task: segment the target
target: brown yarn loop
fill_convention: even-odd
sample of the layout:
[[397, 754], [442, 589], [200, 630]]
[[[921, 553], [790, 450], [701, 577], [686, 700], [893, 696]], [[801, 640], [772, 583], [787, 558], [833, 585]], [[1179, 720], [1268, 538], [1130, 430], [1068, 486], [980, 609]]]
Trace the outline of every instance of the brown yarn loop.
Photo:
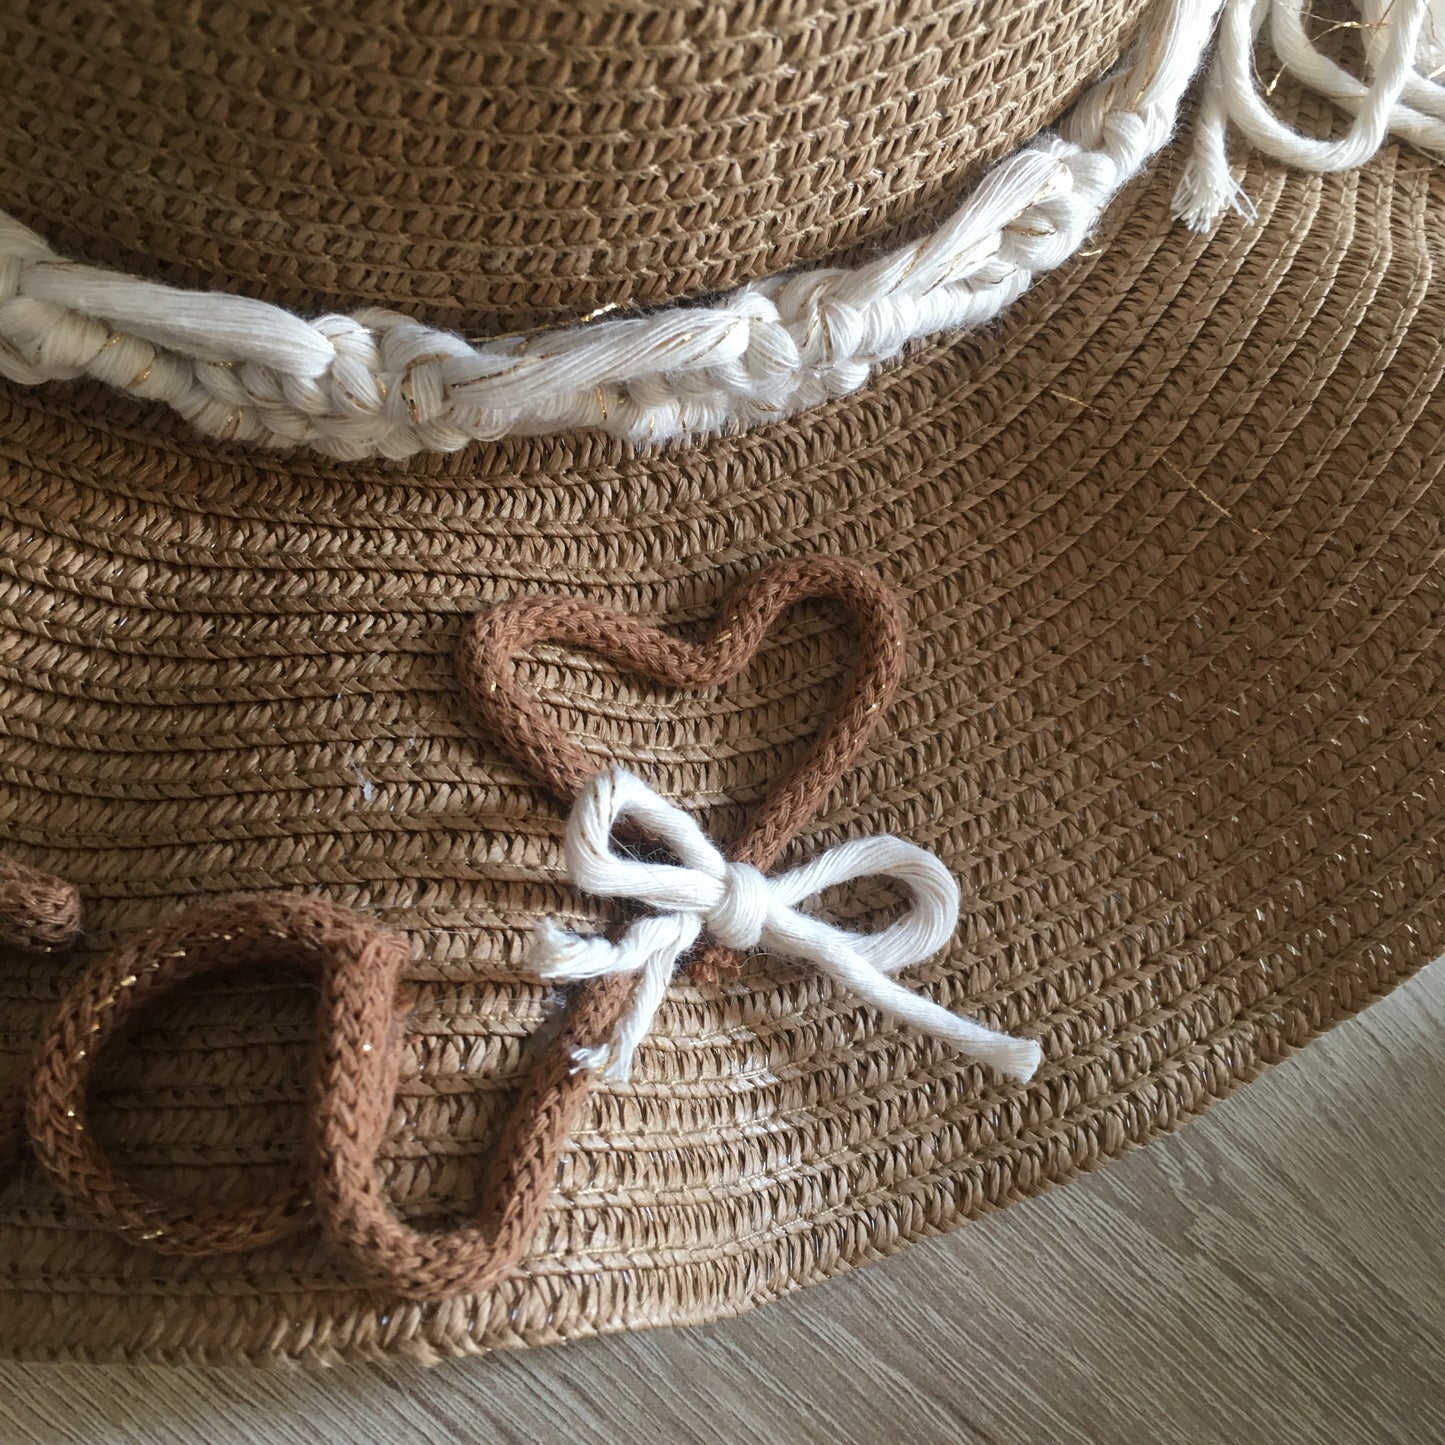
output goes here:
[[[81, 906], [78, 890], [63, 880], [27, 865], [0, 851], [0, 944], [29, 953], [53, 952], [71, 946], [80, 935]], [[20, 1152], [24, 1141], [23, 1086], [7, 1081], [0, 1085], [0, 1171], [6, 1170]]]
[[[180, 1256], [231, 1253], [273, 1243], [316, 1221], [365, 1278], [411, 1298], [432, 1299], [484, 1290], [525, 1253], [546, 1208], [559, 1157], [590, 1089], [591, 1074], [577, 1062], [577, 1051], [610, 1036], [632, 992], [632, 979], [617, 975], [576, 989], [561, 1027], [528, 1073], [490, 1158], [477, 1221], [445, 1233], [421, 1233], [400, 1220], [384, 1193], [378, 1159], [390, 1120], [402, 1058], [402, 1017], [397, 996], [409, 950], [406, 942], [333, 903], [286, 893], [241, 897], [203, 906], [96, 962], [67, 995], [39, 1045], [25, 1099], [25, 1127], [36, 1155], [56, 1185], [92, 1217], [138, 1245]], [[98, 1062], [156, 1000], [205, 975], [281, 961], [315, 972], [320, 988], [307, 1159], [296, 1183], [256, 1205], [226, 1205], [158, 1195], [136, 1185], [105, 1152], [89, 1127], [88, 1099]], [[481, 718], [512, 756], [562, 798], [569, 799], [595, 770], [580, 747], [565, 737], [517, 683], [510, 666], [518, 651], [544, 638], [583, 646], [672, 687], [714, 687], [739, 673], [783, 609], [807, 597], [830, 598], [851, 611], [860, 634], [852, 674], [838, 703], [799, 762], [774, 784], [730, 849], [731, 857], [766, 869], [858, 753], [898, 682], [903, 658], [903, 626], [894, 596], [876, 576], [842, 559], [821, 558], [780, 563], [755, 575], [727, 599], [709, 636], [700, 644], [684, 643], [632, 618], [571, 597], [530, 597], [496, 607], [468, 628], [458, 658], [463, 688]], [[738, 963], [716, 950], [703, 966]]]
[[[394, 1080], [400, 1042], [393, 1000], [408, 950], [404, 942], [331, 903], [288, 894], [234, 898], [197, 909], [96, 962], [67, 995], [40, 1042], [27, 1095], [27, 1130], [37, 1157], [60, 1188], [90, 1215], [129, 1239], [166, 1253], [207, 1255], [256, 1248], [286, 1236], [310, 1222], [311, 1191], [304, 1181], [257, 1205], [218, 1206], [196, 1199], [165, 1199], [133, 1186], [105, 1153], [89, 1126], [88, 1095], [99, 1063], [112, 1043], [137, 1026], [147, 1007], [195, 979], [228, 970], [285, 962], [315, 972], [321, 982], [320, 1037], [313, 1088], [317, 1144], [349, 1141], [358, 1148], [377, 1102], [377, 1081]], [[377, 1032], [368, 1055], [358, 1055], [352, 1043], [352, 1021], [359, 1015]], [[329, 1166], [325, 1148], [316, 1147], [311, 1164], [318, 1173]], [[338, 1082], [338, 1064], [355, 1072]], [[384, 1114], [390, 1093], [379, 1100]]]
[[[529, 1077], [504, 1126], [483, 1190], [481, 1223], [443, 1234], [422, 1234], [400, 1221], [383, 1194], [377, 1160], [391, 1114], [402, 1055], [402, 1017], [397, 994], [409, 950], [405, 941], [326, 901], [284, 894], [239, 897], [203, 907], [98, 962], [68, 995], [41, 1042], [27, 1097], [27, 1127], [36, 1154], [56, 1184], [91, 1216], [136, 1244], [169, 1254], [208, 1255], [253, 1249], [282, 1239], [318, 1219], [325, 1236], [343, 1250], [363, 1277], [410, 1297], [433, 1298], [484, 1288], [523, 1253], [540, 1219], [566, 1132], [556, 1122], [573, 1048], [611, 1025], [604, 1011], [577, 1009]], [[315, 971], [319, 981], [318, 1042], [313, 1068], [310, 1143], [302, 1179], [256, 1206], [226, 1206], [150, 1194], [127, 1179], [95, 1139], [88, 1122], [88, 1095], [98, 1061], [153, 1001], [207, 974], [280, 961]]]

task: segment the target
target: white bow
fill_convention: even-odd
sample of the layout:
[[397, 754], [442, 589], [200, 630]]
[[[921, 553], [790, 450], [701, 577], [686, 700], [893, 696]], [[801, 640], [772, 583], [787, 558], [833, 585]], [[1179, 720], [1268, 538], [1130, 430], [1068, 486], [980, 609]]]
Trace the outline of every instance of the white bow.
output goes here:
[[[549, 919], [538, 922], [528, 960], [541, 978], [569, 982], [616, 973], [640, 973], [631, 1003], [612, 1039], [582, 1059], [589, 1068], [605, 1064], [608, 1078], [627, 1079], [637, 1047], [650, 1028], [676, 964], [705, 928], [719, 943], [745, 951], [755, 947], [809, 961], [877, 1009], [957, 1047], [971, 1057], [1022, 1083], [1033, 1077], [1042, 1055], [1034, 1040], [1016, 1039], [959, 1016], [894, 982], [890, 976], [931, 956], [951, 938], [960, 908], [958, 886], [938, 859], [901, 838], [881, 836], [845, 841], [798, 868], [770, 878], [748, 864], [728, 862], [689, 815], [666, 801], [634, 774], [615, 767], [592, 778], [573, 807], [565, 835], [565, 860], [572, 882], [596, 896], [632, 898], [657, 910], [630, 923], [618, 942], [571, 933]], [[876, 874], [895, 878], [909, 890], [913, 904], [904, 916], [875, 934], [856, 934], [797, 911], [796, 905], [828, 887]], [[625, 817], [666, 845], [684, 866], [639, 861], [611, 852], [612, 828]]]

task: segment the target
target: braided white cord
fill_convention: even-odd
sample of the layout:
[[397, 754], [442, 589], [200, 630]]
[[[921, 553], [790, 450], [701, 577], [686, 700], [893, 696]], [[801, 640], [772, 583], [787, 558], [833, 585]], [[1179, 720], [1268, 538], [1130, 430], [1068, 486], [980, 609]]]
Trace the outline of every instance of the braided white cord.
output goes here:
[[[1304, 0], [1226, 0], [1215, 53], [1203, 91], [1191, 155], [1174, 198], [1176, 212], [1193, 228], [1207, 231], [1228, 208], [1252, 218], [1254, 209], [1231, 173], [1226, 151], [1226, 131], [1233, 125], [1260, 151], [1292, 166], [1321, 172], [1351, 169], [1367, 161], [1391, 133], [1436, 156], [1445, 157], [1445, 89], [1435, 79], [1445, 8], [1438, 0], [1357, 0], [1356, 10], [1369, 79], [1363, 83], [1322, 54], [1306, 32], [1303, 20]], [[1271, 44], [1284, 69], [1308, 87], [1332, 99], [1354, 117], [1348, 131], [1337, 140], [1321, 140], [1299, 134], [1276, 117], [1256, 87], [1255, 46], [1267, 21]]]
[[1220, 0], [1159, 0], [1126, 66], [1088, 92], [1059, 129], [998, 164], [958, 212], [929, 238], [854, 270], [827, 268], [760, 280], [706, 306], [680, 306], [474, 346], [457, 336], [378, 308], [309, 322], [276, 307], [236, 296], [181, 291], [63, 259], [17, 221], [0, 215], [0, 375], [28, 384], [90, 376], [137, 396], [164, 401], [210, 435], [277, 446], [304, 445], [344, 459], [454, 450], [472, 440], [595, 427], [635, 441], [702, 435], [779, 418], [853, 390], [916, 337], [988, 322], [1042, 274], [1076, 252], [1114, 194], [1170, 138], [1185, 88], [1205, 54]]

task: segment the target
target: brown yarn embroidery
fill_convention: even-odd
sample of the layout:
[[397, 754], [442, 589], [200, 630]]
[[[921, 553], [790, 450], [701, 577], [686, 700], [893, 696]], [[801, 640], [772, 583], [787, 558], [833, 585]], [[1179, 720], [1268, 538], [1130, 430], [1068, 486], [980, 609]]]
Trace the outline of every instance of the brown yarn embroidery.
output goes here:
[[[81, 908], [78, 890], [63, 880], [35, 869], [0, 851], [0, 943], [25, 952], [50, 952], [66, 948], [74, 943], [80, 934]], [[13, 1086], [0, 1085], [0, 1178], [21, 1150], [24, 1140], [24, 1084], [18, 1081]]]
[[79, 935], [81, 911], [78, 891], [65, 881], [25, 865], [0, 852], [0, 941], [28, 952], [44, 952], [69, 947]]
[[[582, 748], [559, 728], [518, 684], [513, 665], [518, 653], [540, 642], [566, 643], [601, 655], [640, 675], [677, 689], [702, 689], [724, 684], [745, 667], [781, 612], [804, 598], [834, 600], [850, 614], [858, 637], [854, 668], [839, 700], [809, 748], [788, 773], [774, 783], [726, 854], [766, 872], [857, 756], [892, 697], [902, 673], [906, 638], [896, 596], [875, 574], [842, 558], [819, 557], [785, 561], [761, 570], [729, 596], [707, 638], [693, 645], [631, 617], [572, 596], [542, 595], [505, 603], [474, 619], [465, 632], [459, 654], [459, 677], [473, 709], [514, 762], [569, 804], [597, 768]], [[705, 982], [738, 970], [741, 960], [731, 951], [705, 941], [692, 965], [693, 976]]]
[[[397, 992], [410, 949], [404, 940], [325, 900], [278, 894], [233, 898], [198, 910], [96, 964], [68, 996], [39, 1046], [27, 1097], [27, 1132], [33, 1148], [55, 1183], [90, 1214], [135, 1243], [171, 1254], [205, 1255], [250, 1249], [279, 1240], [318, 1219], [325, 1236], [346, 1254], [363, 1278], [415, 1298], [436, 1298], [484, 1289], [521, 1256], [541, 1219], [567, 1129], [557, 1115], [572, 1052], [607, 1024], [588, 1008], [572, 1008], [561, 1031], [527, 1078], [493, 1152], [476, 1223], [445, 1234], [418, 1233], [398, 1218], [383, 1193], [377, 1159], [389, 1119], [402, 1057], [404, 1013]], [[137, 1022], [150, 1002], [208, 973], [284, 961], [311, 969], [319, 980], [318, 1039], [312, 1078], [313, 1123], [304, 1179], [254, 1207], [162, 1198], [133, 1186], [101, 1149], [87, 1126], [87, 1090], [105, 1046]]]
[[[336, 904], [290, 894], [233, 898], [199, 908], [95, 963], [66, 997], [37, 1048], [32, 1075], [0, 1114], [0, 1168], [10, 1162], [25, 1137], [53, 1181], [91, 1216], [137, 1244], [172, 1254], [207, 1255], [269, 1245], [315, 1221], [365, 1279], [412, 1298], [432, 1299], [484, 1290], [525, 1253], [555, 1182], [558, 1159], [591, 1087], [591, 1073], [577, 1064], [578, 1051], [610, 1036], [631, 994], [633, 980], [615, 975], [575, 989], [561, 1028], [530, 1070], [491, 1155], [477, 1220], [447, 1233], [418, 1233], [396, 1215], [384, 1193], [378, 1164], [401, 1066], [405, 1009], [398, 994], [409, 949], [405, 941]], [[234, 1206], [158, 1195], [136, 1186], [99, 1145], [87, 1124], [88, 1095], [97, 1064], [157, 999], [207, 974], [278, 962], [301, 966], [316, 974], [321, 992], [311, 1089], [313, 1122], [305, 1165], [294, 1183], [258, 1205]], [[586, 756], [519, 686], [512, 667], [518, 653], [543, 639], [584, 647], [669, 686], [703, 688], [725, 683], [745, 666], [782, 610], [806, 598], [832, 599], [851, 613], [858, 633], [855, 665], [838, 703], [799, 762], [774, 785], [729, 850], [729, 857], [766, 870], [856, 756], [896, 687], [903, 660], [903, 628], [894, 596], [876, 576], [840, 558], [782, 562], [755, 575], [729, 597], [708, 637], [696, 645], [581, 599], [544, 595], [499, 605], [468, 626], [458, 657], [463, 688], [474, 709], [511, 757], [567, 802], [594, 771]], [[0, 937], [34, 947], [56, 947], [76, 931], [79, 904], [69, 886], [0, 858]], [[712, 947], [694, 966], [709, 975], [739, 967], [739, 959]]]

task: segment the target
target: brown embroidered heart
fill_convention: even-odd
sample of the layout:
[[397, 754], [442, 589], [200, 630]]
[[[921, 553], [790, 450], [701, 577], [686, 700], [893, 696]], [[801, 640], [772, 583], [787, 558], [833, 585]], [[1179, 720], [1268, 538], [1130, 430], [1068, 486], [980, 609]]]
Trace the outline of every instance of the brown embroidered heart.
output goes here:
[[[652, 625], [573, 596], [545, 595], [503, 603], [474, 620], [464, 634], [458, 662], [462, 685], [475, 712], [513, 761], [569, 804], [597, 768], [582, 748], [557, 726], [517, 681], [513, 663], [522, 650], [543, 641], [584, 648], [651, 680], [679, 689], [704, 689], [726, 683], [745, 667], [780, 614], [792, 604], [812, 598], [832, 600], [850, 613], [858, 636], [855, 662], [841, 696], [806, 752], [770, 789], [726, 851], [728, 858], [766, 871], [859, 753], [897, 687], [904, 660], [904, 629], [895, 595], [876, 575], [844, 558], [820, 557], [783, 561], [756, 573], [727, 598], [709, 635], [697, 645], [672, 637]], [[705, 940], [692, 965], [694, 976], [706, 981], [739, 968], [742, 961], [731, 951]]]

